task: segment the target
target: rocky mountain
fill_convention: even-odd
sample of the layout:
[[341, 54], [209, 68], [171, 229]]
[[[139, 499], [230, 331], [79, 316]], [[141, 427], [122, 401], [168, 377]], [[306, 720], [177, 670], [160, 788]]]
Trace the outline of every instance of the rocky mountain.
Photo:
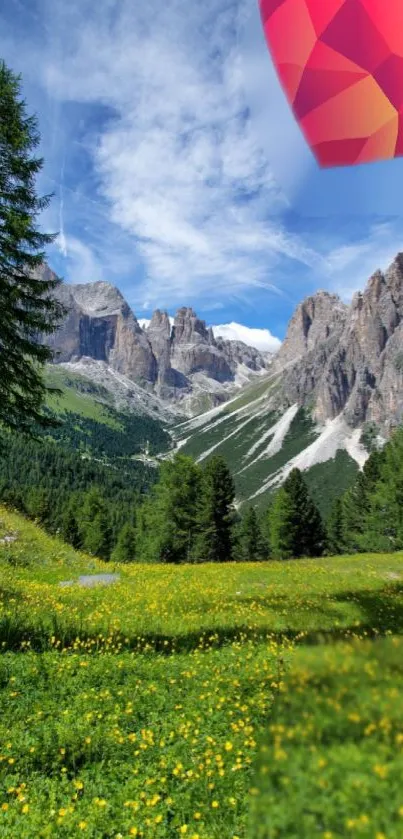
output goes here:
[[156, 311], [146, 329], [142, 328], [120, 291], [108, 283], [98, 282], [79, 285], [61, 284], [56, 293], [67, 314], [59, 328], [48, 340], [55, 353], [55, 363], [64, 364], [82, 369], [84, 359], [90, 359], [144, 388], [148, 392], [152, 391], [164, 401], [176, 403], [184, 413], [194, 413], [223, 401], [237, 388], [254, 377], [267, 371], [270, 361], [269, 355], [237, 342], [215, 339], [213, 333], [191, 308], [179, 308], [172, 326], [167, 312]]
[[156, 311], [144, 330], [118, 290], [105, 283], [60, 287], [59, 293], [67, 311], [65, 321], [52, 339], [58, 363], [112, 390], [119, 381], [119, 401], [123, 405], [123, 392], [139, 405], [149, 400], [148, 410], [168, 423], [177, 448], [203, 461], [217, 451], [226, 457], [234, 472], [239, 500], [265, 505], [267, 496], [295, 466], [303, 470], [320, 506], [327, 508], [333, 495], [347, 487], [368, 456], [368, 433], [380, 443], [403, 418], [403, 254], [399, 254], [386, 272], [376, 271], [362, 293], [357, 293], [349, 306], [336, 296], [322, 290], [300, 303], [291, 319], [285, 339], [278, 353], [270, 358], [245, 344], [216, 337], [191, 308], [180, 308], [172, 324], [166, 312]]
[[326, 513], [333, 497], [350, 484], [358, 468], [363, 466], [368, 456], [368, 439], [380, 443], [403, 418], [403, 254], [399, 254], [385, 273], [378, 271], [370, 278], [364, 292], [356, 294], [349, 307], [335, 295], [321, 291], [300, 303], [291, 319], [283, 345], [273, 360], [270, 370], [259, 382], [248, 386], [227, 404], [178, 425], [175, 431], [177, 447], [202, 461], [216, 453], [224, 454], [233, 467], [239, 500], [266, 505], [268, 494], [283, 481], [294, 466], [303, 470], [320, 507]]
[[399, 254], [386, 272], [376, 271], [370, 279], [364, 292], [356, 294], [350, 306], [345, 306], [337, 297], [321, 292], [305, 301], [298, 308], [290, 324], [287, 336], [275, 362], [276, 369], [283, 369], [282, 396], [285, 406], [297, 403], [305, 406], [313, 404], [313, 417], [319, 421], [331, 420], [342, 413], [350, 427], [355, 428], [367, 422], [374, 423], [387, 434], [403, 418], [403, 254]]

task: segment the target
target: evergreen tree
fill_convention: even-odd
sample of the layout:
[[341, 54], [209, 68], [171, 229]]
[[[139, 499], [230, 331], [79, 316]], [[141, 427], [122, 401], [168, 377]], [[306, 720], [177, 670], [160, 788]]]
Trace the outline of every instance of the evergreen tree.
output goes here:
[[338, 555], [344, 553], [344, 529], [343, 506], [342, 499], [338, 498], [334, 503], [331, 510], [327, 523], [326, 532], [327, 530], [327, 543], [328, 553], [331, 555]]
[[367, 462], [366, 466], [370, 465], [370, 487], [359, 546], [361, 550], [386, 551], [403, 549], [403, 428], [399, 428], [385, 447], [381, 461], [375, 465]]
[[222, 562], [229, 561], [233, 558], [233, 531], [235, 515], [234, 507], [235, 493], [234, 482], [230, 471], [223, 457], [216, 455], [209, 460], [204, 469], [202, 491], [198, 507], [198, 536], [196, 541], [194, 554], [196, 561]]
[[373, 504], [371, 499], [377, 485], [380, 480], [386, 455], [385, 451], [374, 450], [362, 470], [358, 473], [355, 483], [344, 495], [342, 499], [343, 541], [346, 550], [353, 552], [369, 549], [367, 535], [369, 527], [369, 518]]
[[120, 531], [115, 549], [113, 550], [111, 558], [114, 562], [121, 563], [125, 563], [134, 562], [136, 557], [136, 531], [133, 525], [129, 522], [127, 522]]
[[138, 518], [138, 555], [143, 561], [180, 563], [192, 561], [197, 528], [197, 509], [202, 483], [202, 469], [189, 457], [177, 453], [172, 461], [167, 461], [161, 465], [160, 478], [149, 498], [145, 503]]
[[290, 495], [283, 486], [278, 490], [270, 507], [269, 520], [269, 524], [270, 544], [273, 557], [277, 559], [289, 559], [295, 557], [297, 528], [296, 527], [294, 507]]
[[82, 513], [82, 519], [78, 522], [84, 550], [93, 555], [105, 560], [110, 559], [111, 545], [111, 530], [107, 506], [98, 488], [94, 487], [85, 495]]
[[270, 538], [273, 556], [283, 559], [292, 557], [317, 556], [323, 553], [325, 542], [325, 537], [323, 525], [320, 514], [310, 496], [300, 470], [294, 468], [277, 494], [271, 510], [270, 521]]
[[46, 489], [39, 487], [31, 487], [27, 494], [25, 504], [25, 508], [28, 515], [42, 524], [46, 523], [48, 519], [50, 511], [50, 498], [49, 493]]
[[84, 547], [85, 551], [92, 555], [107, 561], [110, 557], [111, 545], [111, 532], [107, 518], [102, 514], [98, 514], [88, 525], [85, 532], [83, 548]]
[[70, 544], [78, 551], [82, 546], [82, 538], [78, 523], [78, 512], [77, 508], [78, 504], [76, 498], [71, 498], [64, 512], [60, 529], [60, 534], [63, 540]]
[[255, 508], [251, 506], [246, 510], [241, 519], [237, 541], [237, 559], [244, 561], [258, 561], [267, 558], [265, 547], [260, 524]]
[[39, 280], [38, 273], [45, 259], [44, 248], [53, 240], [53, 236], [40, 232], [37, 221], [39, 215], [49, 202], [49, 197], [38, 197], [35, 182], [44, 162], [34, 154], [40, 140], [36, 118], [27, 115], [25, 102], [21, 99], [21, 80], [0, 61], [0, 324], [1, 346], [0, 377], [0, 421], [7, 427], [23, 430], [31, 429], [33, 423], [47, 424], [51, 421], [43, 409], [47, 389], [43, 381], [42, 366], [53, 357], [50, 348], [41, 342], [40, 336], [53, 333], [63, 312], [51, 295], [57, 283], [50, 273], [43, 272]]

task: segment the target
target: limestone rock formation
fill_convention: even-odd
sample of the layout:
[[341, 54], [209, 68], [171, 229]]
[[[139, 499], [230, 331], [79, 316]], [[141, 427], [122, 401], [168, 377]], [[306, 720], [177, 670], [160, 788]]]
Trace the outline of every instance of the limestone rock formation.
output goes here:
[[[179, 308], [172, 328], [168, 313], [156, 310], [147, 328], [143, 330], [120, 291], [108, 283], [98, 282], [79, 285], [60, 284], [56, 294], [66, 311], [66, 315], [58, 330], [46, 339], [55, 350], [55, 363], [78, 363], [85, 358], [105, 363], [114, 371], [150, 390], [166, 401], [191, 401], [192, 392], [197, 391], [195, 406], [206, 402], [201, 397], [204, 390], [209, 404], [217, 404], [228, 397], [228, 389], [242, 384], [237, 378], [238, 368], [244, 366], [252, 375], [266, 369], [268, 359], [257, 351], [236, 342], [215, 340], [213, 333], [191, 308]], [[43, 271], [49, 270], [45, 265]]]
[[221, 383], [231, 381], [233, 377], [233, 373], [224, 354], [217, 346], [212, 331], [207, 329], [205, 322], [199, 319], [194, 311], [190, 308], [183, 307], [179, 309], [175, 318], [172, 333], [172, 354], [171, 358], [173, 367], [186, 376], [201, 372]]
[[67, 362], [84, 357], [107, 362], [115, 370], [146, 384], [154, 384], [157, 379], [157, 365], [151, 346], [128, 305], [119, 291], [108, 283], [98, 282], [84, 285], [60, 285], [57, 290], [57, 296], [67, 312], [66, 317], [57, 331], [48, 339], [56, 354], [55, 360], [59, 362]]
[[290, 323], [286, 339], [276, 358], [276, 366], [283, 369], [281, 392], [284, 404], [298, 403], [313, 406], [314, 416], [320, 421], [332, 419], [342, 412], [350, 426], [357, 427], [368, 421], [374, 422], [387, 431], [403, 418], [403, 254], [399, 254], [385, 273], [378, 271], [371, 277], [363, 293], [357, 293], [348, 308], [337, 297], [321, 292], [300, 305]]

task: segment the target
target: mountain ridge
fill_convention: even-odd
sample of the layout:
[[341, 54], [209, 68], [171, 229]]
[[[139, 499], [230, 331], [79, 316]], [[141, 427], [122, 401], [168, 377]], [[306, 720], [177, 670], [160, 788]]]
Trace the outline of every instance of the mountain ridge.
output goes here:
[[367, 439], [380, 446], [403, 417], [403, 254], [398, 254], [386, 272], [375, 271], [363, 292], [358, 292], [349, 305], [332, 293], [322, 290], [300, 302], [290, 320], [283, 344], [275, 355], [267, 357], [247, 345], [217, 337], [189, 306], [179, 309], [172, 325], [168, 314], [158, 309], [144, 331], [120, 292], [108, 284], [60, 287], [71, 304], [65, 322], [53, 339], [62, 366], [85, 375], [112, 389], [117, 379], [120, 387], [135, 394], [134, 409], [151, 396], [150, 409], [168, 423], [176, 449], [203, 461], [217, 453], [224, 455], [234, 472], [239, 503], [249, 502], [261, 505], [269, 493], [284, 480], [292, 467], [301, 468], [316, 487], [321, 502], [321, 485], [332, 495], [331, 479], [340, 490], [346, 488], [368, 457]]
[[99, 282], [77, 285], [61, 283], [55, 294], [66, 310], [66, 316], [57, 331], [45, 339], [54, 351], [56, 364], [82, 365], [85, 358], [108, 366], [114, 373], [124, 376], [148, 392], [153, 392], [165, 402], [175, 404], [184, 415], [191, 415], [227, 400], [228, 396], [248, 381], [268, 371], [271, 359], [270, 355], [240, 342], [214, 337], [213, 330], [189, 307], [179, 308], [172, 326], [167, 313], [157, 309], [146, 329], [142, 329], [135, 315], [119, 290], [108, 283]]

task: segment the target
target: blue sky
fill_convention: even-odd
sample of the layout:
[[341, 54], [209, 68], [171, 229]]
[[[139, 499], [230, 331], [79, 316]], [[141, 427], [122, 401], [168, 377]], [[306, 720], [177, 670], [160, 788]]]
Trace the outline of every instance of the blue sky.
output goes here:
[[256, 0], [113, 0], [5, 0], [0, 5], [0, 55], [23, 76], [26, 100], [39, 117], [45, 163], [40, 189], [56, 193], [43, 223], [61, 235], [49, 255], [50, 265], [69, 282], [109, 281], [119, 286], [138, 316], [146, 318], [156, 306], [174, 312], [179, 305], [191, 305], [211, 324], [234, 322], [267, 329], [280, 338], [299, 299], [321, 288], [338, 293], [347, 301], [377, 267], [385, 268], [403, 244], [401, 220], [398, 215], [396, 176], [402, 174], [401, 161], [375, 169], [361, 167], [359, 189], [354, 172], [339, 170], [334, 182], [343, 201], [337, 202], [332, 181], [313, 170], [278, 87], [261, 31]]

